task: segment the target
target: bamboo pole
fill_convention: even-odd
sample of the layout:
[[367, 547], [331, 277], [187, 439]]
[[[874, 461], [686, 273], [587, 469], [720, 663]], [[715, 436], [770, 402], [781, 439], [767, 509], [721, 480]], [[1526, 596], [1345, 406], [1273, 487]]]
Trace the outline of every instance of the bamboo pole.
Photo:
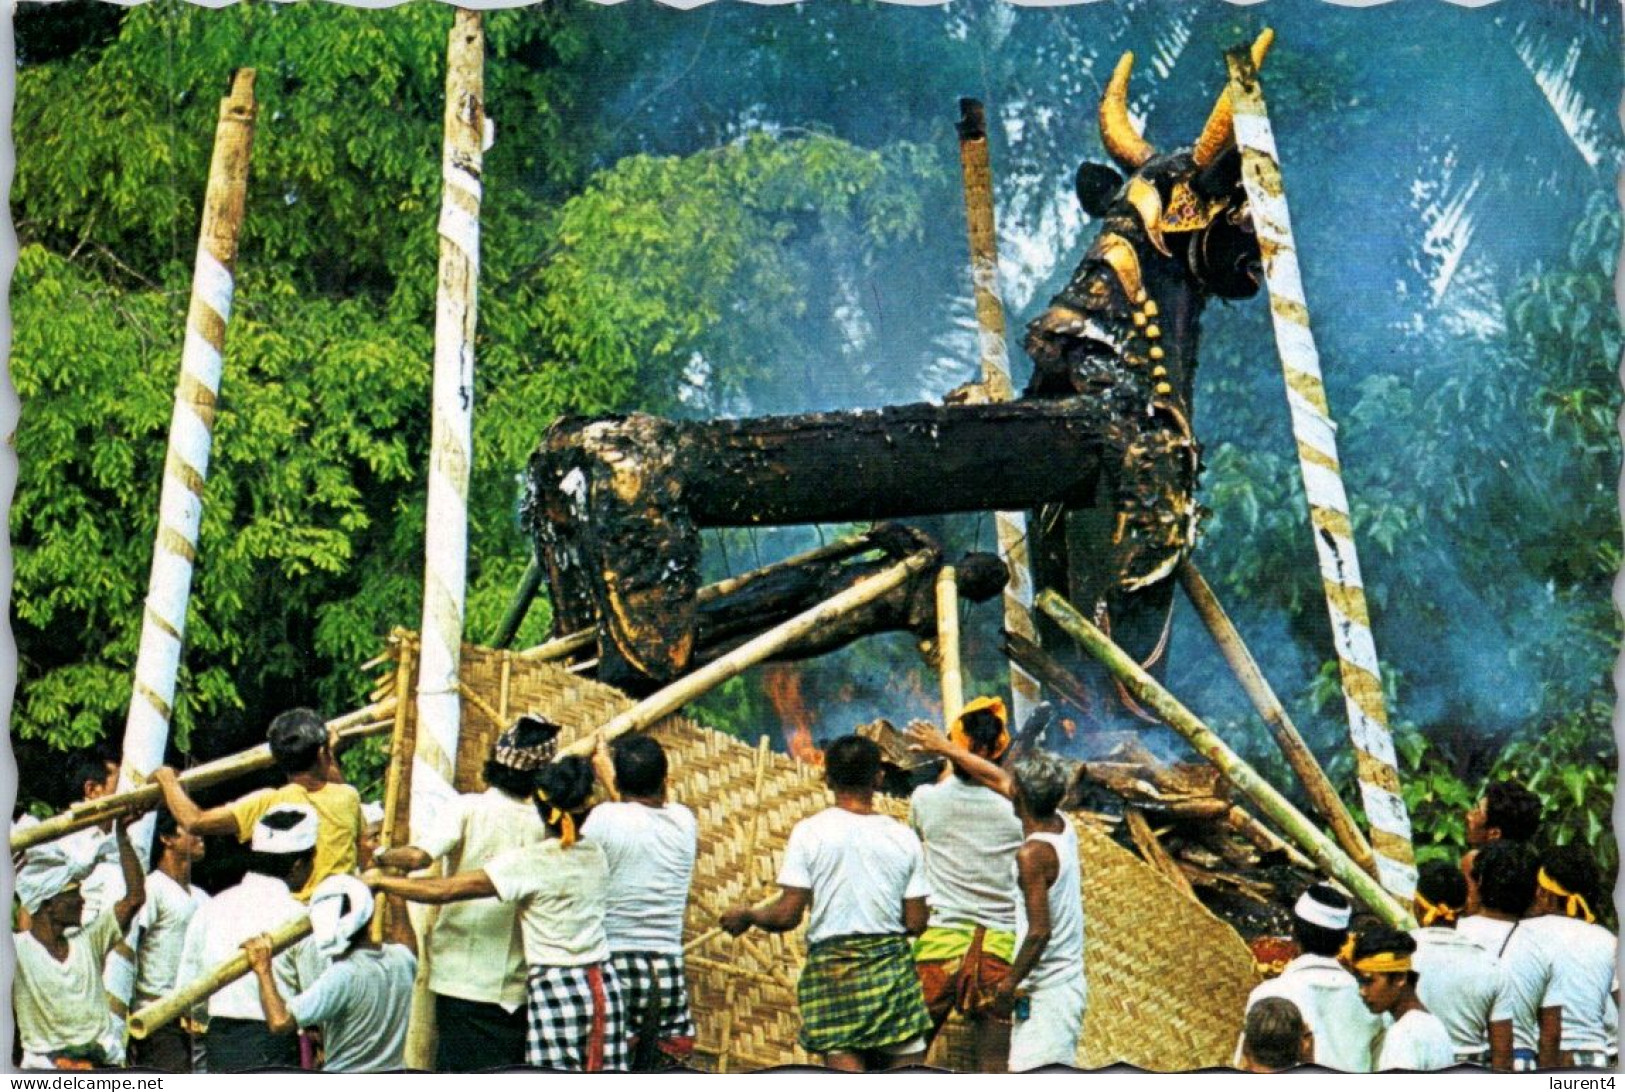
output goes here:
[[1180, 579], [1188, 599], [1215, 641], [1241, 687], [1269, 729], [1284, 757], [1297, 775], [1313, 807], [1328, 824], [1342, 849], [1366, 872], [1376, 877], [1376, 866], [1370, 844], [1363, 835], [1258, 666], [1242, 638], [1198, 568], [1188, 559], [1180, 569]]
[[424, 585], [417, 686], [417, 736], [411, 792], [413, 816], [423, 822], [454, 796], [452, 785], [461, 723], [460, 656], [465, 620], [467, 567], [467, 495], [472, 454], [472, 427], [480, 240], [481, 177], [484, 134], [484, 40], [481, 13], [457, 8], [448, 43], [442, 167], [442, 201], [438, 226], [440, 249], [435, 316], [430, 467], [428, 477]]
[[922, 550], [871, 576], [756, 637], [718, 659], [649, 696], [602, 725], [598, 732], [560, 750], [560, 755], [590, 756], [601, 738], [605, 743], [629, 732], [643, 730], [698, 697], [755, 666], [813, 630], [865, 604], [879, 598], [936, 562], [935, 550]]
[[[166, 996], [138, 1010], [129, 1017], [128, 1026], [130, 1036], [144, 1040], [153, 1032], [184, 1015], [193, 1007], [251, 971], [247, 953], [239, 951], [236, 955]], [[273, 955], [292, 946], [310, 934], [312, 925], [307, 915], [287, 922], [268, 933]]]
[[[157, 784], [149, 783], [89, 801], [80, 802], [69, 809], [36, 825], [11, 832], [10, 851], [17, 853], [122, 815], [145, 812], [161, 804], [162, 796]], [[208, 762], [181, 773], [178, 780], [191, 794], [275, 766], [267, 744], [262, 745]], [[341, 743], [380, 734], [389, 729], [397, 699], [392, 697], [328, 722], [327, 726], [337, 732]]]
[[1330, 410], [1309, 317], [1276, 148], [1253, 58], [1245, 47], [1226, 53], [1235, 136], [1242, 158], [1242, 178], [1260, 250], [1295, 439], [1343, 689], [1363, 806], [1371, 829], [1371, 843], [1381, 884], [1407, 903], [1414, 892], [1417, 875], [1409, 814], [1401, 790], [1397, 760], [1389, 728], [1381, 678]]
[[540, 645], [513, 653], [513, 660], [520, 662], [546, 662], [565, 659], [594, 646], [596, 642], [596, 632], [590, 628], [554, 638]]
[[540, 588], [543, 570], [539, 561], [533, 554], [522, 576], [520, 583], [491, 643], [491, 648], [508, 649], [523, 622]]
[[[128, 790], [144, 783], [165, 758], [202, 515], [203, 495], [211, 452], [226, 329], [234, 293], [234, 270], [246, 202], [247, 183], [255, 126], [254, 69], [237, 70], [227, 97], [221, 101], [204, 202], [187, 323], [171, 420], [159, 505], [159, 516], [129, 708], [123, 737], [119, 787]], [[131, 843], [143, 860], [151, 846], [153, 822], [145, 819], [130, 830]]]
[[[999, 288], [995, 215], [985, 116], [982, 102], [962, 97], [958, 127], [984, 391], [991, 402], [1013, 400], [1006, 334], [1006, 321]], [[1027, 537], [1026, 512], [996, 512], [994, 518], [999, 557], [1004, 561], [1010, 577], [1003, 594], [1004, 628], [1036, 645], [1038, 637], [1032, 614], [1033, 587]], [[1024, 724], [1041, 698], [1039, 682], [1015, 663], [1010, 663], [1013, 724]]]
[[[380, 849], [406, 844], [409, 837], [409, 816], [403, 804], [409, 797], [409, 766], [413, 755], [407, 714], [411, 704], [403, 699], [411, 687], [411, 645], [397, 633], [396, 645], [398, 652], [393, 692], [404, 700], [397, 700], [392, 727], [388, 766], [386, 770], [383, 804], [384, 822], [380, 840]], [[376, 895], [371, 937], [376, 942], [381, 942], [386, 934], [390, 908], [387, 897]], [[359, 866], [363, 870], [373, 867], [372, 861], [362, 861]]]
[[955, 568], [945, 565], [938, 572], [935, 583], [937, 624], [937, 656], [943, 705], [942, 722], [945, 727], [953, 725], [963, 707], [963, 688], [961, 664], [957, 585]]
[[1408, 910], [1361, 868], [1201, 721], [1067, 601], [1051, 589], [1039, 594], [1036, 605], [1128, 687], [1137, 699], [1190, 742], [1239, 791], [1245, 795], [1307, 853], [1327, 874], [1338, 881], [1387, 924], [1400, 929], [1415, 928]]

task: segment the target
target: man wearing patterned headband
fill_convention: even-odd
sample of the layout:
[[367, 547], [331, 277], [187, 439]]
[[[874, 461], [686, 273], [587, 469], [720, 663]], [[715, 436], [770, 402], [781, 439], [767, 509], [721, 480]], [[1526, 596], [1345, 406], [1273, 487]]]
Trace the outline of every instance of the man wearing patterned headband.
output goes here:
[[1578, 845], [1549, 850], [1539, 870], [1527, 916], [1520, 923], [1507, 946], [1508, 999], [1495, 1016], [1512, 1021], [1515, 1045], [1524, 1049], [1514, 1056], [1514, 1070], [1529, 1070], [1528, 1049], [1534, 1039], [1537, 1067], [1606, 1067], [1609, 1053], [1618, 1051], [1608, 1026], [1614, 978], [1617, 943], [1615, 935], [1595, 922], [1591, 902], [1596, 898], [1597, 876], [1589, 851]]
[[[1372, 1042], [1381, 1025], [1361, 1000], [1357, 983], [1336, 958], [1348, 940], [1352, 906], [1348, 898], [1327, 884], [1316, 883], [1305, 890], [1293, 908], [1293, 934], [1303, 953], [1288, 963], [1282, 974], [1257, 986], [1248, 997], [1247, 1009], [1267, 997], [1285, 997], [1297, 1006], [1314, 1039], [1314, 1063], [1347, 1072], [1371, 1072]], [[1239, 1038], [1235, 1064], [1240, 1065], [1241, 1056]]]
[[1420, 977], [1412, 964], [1417, 942], [1408, 934], [1381, 926], [1360, 934], [1355, 944], [1352, 961], [1362, 1000], [1372, 1013], [1393, 1019], [1382, 1033], [1375, 1049], [1375, 1070], [1433, 1071], [1451, 1067], [1456, 1063], [1454, 1046], [1444, 1025], [1419, 1001], [1416, 988]]
[[[254, 825], [248, 871], [237, 886], [223, 890], [193, 914], [183, 942], [176, 982], [188, 983], [240, 954], [241, 945], [248, 939], [272, 931], [307, 914], [307, 907], [293, 896], [311, 875], [318, 842], [319, 817], [313, 807], [282, 803], [266, 811]], [[271, 1034], [253, 977], [245, 975], [213, 994], [191, 1014], [195, 1023], [206, 1024], [201, 1041], [203, 1060], [208, 1073], [240, 1072], [272, 1066], [299, 1067], [301, 1059], [298, 1041]], [[308, 936], [274, 957], [271, 967], [284, 994], [295, 995], [314, 983], [326, 963]]]
[[[428, 937], [428, 985], [434, 1000], [437, 1030], [435, 1068], [441, 1072], [466, 1072], [524, 1065], [527, 1022], [524, 1008], [527, 967], [516, 903], [487, 898], [445, 905]], [[377, 867], [401, 871], [420, 871], [438, 859], [446, 862], [446, 874], [479, 870], [505, 853], [539, 846], [548, 836], [533, 799], [537, 771], [546, 766], [556, 753], [559, 726], [541, 716], [525, 715], [500, 735], [484, 768], [485, 792], [456, 796], [453, 806], [440, 808], [417, 845], [384, 849], [374, 856]]]
[[923, 842], [926, 878], [932, 892], [929, 925], [913, 946], [916, 967], [937, 1034], [955, 1010], [971, 1022], [980, 1072], [1005, 1072], [1008, 1064], [1010, 1021], [991, 1012], [992, 995], [1014, 961], [1017, 900], [1015, 858], [1023, 838], [1023, 827], [1009, 798], [975, 778], [966, 766], [972, 757], [996, 765], [1008, 755], [1011, 742], [1004, 705], [998, 698], [971, 700], [954, 722], [947, 738], [922, 721], [911, 724], [906, 732], [914, 749], [950, 759], [941, 781], [917, 788], [911, 797], [909, 823]]
[[1417, 946], [1412, 962], [1420, 977], [1417, 994], [1423, 1005], [1443, 1023], [1452, 1038], [1458, 1063], [1489, 1065], [1488, 1027], [1502, 987], [1502, 969], [1497, 957], [1455, 927], [1466, 902], [1466, 883], [1458, 867], [1448, 862], [1435, 861], [1421, 867], [1414, 900], [1414, 912], [1420, 927], [1410, 933]]

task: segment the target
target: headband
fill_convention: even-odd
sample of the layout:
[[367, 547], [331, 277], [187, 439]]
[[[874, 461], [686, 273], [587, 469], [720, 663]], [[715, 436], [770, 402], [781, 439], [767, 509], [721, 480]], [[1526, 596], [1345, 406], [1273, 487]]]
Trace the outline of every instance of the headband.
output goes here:
[[[1540, 888], [1567, 900], [1564, 911], [1568, 917], [1582, 916], [1587, 923], [1595, 923], [1595, 916], [1583, 896], [1569, 891], [1550, 877], [1543, 867], [1537, 873], [1537, 882]], [[1575, 913], [1577, 909], [1581, 912], [1580, 916]]]
[[374, 900], [371, 891], [356, 877], [346, 874], [335, 874], [324, 879], [312, 893], [309, 910], [313, 941], [317, 950], [330, 959], [343, 954], [350, 946], [352, 939], [371, 921]]
[[1306, 890], [1297, 901], [1293, 910], [1295, 916], [1309, 924], [1332, 930], [1347, 930], [1351, 919], [1351, 909], [1347, 907], [1339, 908], [1330, 906], [1316, 899], [1310, 890]]
[[578, 838], [574, 817], [568, 812], [562, 810], [551, 803], [545, 790], [537, 789], [534, 794], [537, 801], [549, 808], [546, 821], [549, 825], [557, 825], [560, 829], [560, 840], [562, 847], [567, 848], [574, 844]]
[[1412, 963], [1410, 955], [1393, 952], [1377, 952], [1353, 962], [1354, 971], [1369, 974], [1405, 973], [1412, 971]]
[[1436, 903], [1429, 900], [1418, 891], [1413, 896], [1416, 907], [1420, 912], [1418, 916], [1419, 926], [1425, 928], [1430, 926], [1439, 921], [1450, 922], [1455, 922], [1457, 918], [1457, 910], [1443, 903]]
[[[250, 844], [251, 850], [255, 852], [283, 855], [305, 852], [316, 846], [319, 821], [316, 812], [310, 806], [301, 804], [283, 804], [275, 807], [264, 813], [253, 829]], [[285, 815], [296, 816], [296, 822], [284, 829], [266, 823], [271, 817]]]
[[951, 742], [967, 751], [972, 750], [971, 741], [964, 727], [964, 718], [970, 714], [987, 711], [998, 721], [1001, 730], [993, 745], [991, 757], [994, 761], [999, 760], [1009, 748], [1011, 741], [1007, 726], [1008, 718], [1005, 705], [1000, 697], [984, 697], [974, 699], [965, 705], [950, 727], [948, 735]]

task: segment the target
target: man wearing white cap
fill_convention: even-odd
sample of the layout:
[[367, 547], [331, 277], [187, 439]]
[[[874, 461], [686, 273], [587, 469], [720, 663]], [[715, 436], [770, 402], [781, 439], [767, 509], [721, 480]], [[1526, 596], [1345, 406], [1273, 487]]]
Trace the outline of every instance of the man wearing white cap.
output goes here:
[[13, 996], [24, 1069], [82, 1069], [123, 1064], [124, 1058], [123, 1029], [111, 1014], [102, 985], [102, 966], [109, 950], [119, 941], [146, 899], [140, 863], [120, 822], [114, 831], [126, 894], [81, 927], [84, 900], [80, 887], [93, 862], [69, 854], [54, 842], [30, 849], [16, 875], [16, 893], [30, 919], [28, 931], [13, 933], [17, 964]]
[[389, 934], [383, 945], [372, 940], [366, 928], [373, 914], [373, 895], [364, 883], [355, 877], [343, 875], [328, 877], [314, 890], [310, 904], [313, 944], [332, 963], [307, 990], [285, 1003], [274, 976], [269, 938], [255, 937], [243, 944], [253, 970], [270, 1032], [290, 1036], [301, 1027], [321, 1027], [326, 1055], [325, 1072], [385, 1072], [403, 1069], [409, 1011], [417, 964], [416, 941], [402, 901], [392, 895], [388, 918]]
[[[313, 866], [318, 830], [317, 812], [306, 804], [281, 804], [267, 811], [257, 822], [252, 833], [250, 868], [239, 885], [222, 891], [193, 915], [184, 943], [176, 982], [187, 983], [237, 955], [244, 942], [306, 915], [306, 907], [292, 895], [304, 885]], [[237, 1072], [272, 1066], [298, 1067], [300, 1058], [297, 1040], [271, 1034], [254, 979], [246, 975], [213, 994], [196, 1015], [208, 1024], [201, 1040], [207, 1072]], [[304, 991], [316, 981], [326, 962], [308, 937], [273, 958], [273, 972], [282, 988], [291, 995]]]
[[1316, 883], [1307, 888], [1293, 908], [1293, 931], [1303, 954], [1289, 962], [1281, 975], [1257, 986], [1248, 997], [1247, 1009], [1266, 997], [1282, 997], [1294, 1002], [1314, 1040], [1314, 1064], [1348, 1072], [1371, 1072], [1373, 1040], [1381, 1029], [1381, 1020], [1369, 1011], [1361, 998], [1357, 981], [1336, 958], [1348, 940], [1352, 906], [1347, 897], [1328, 885]]

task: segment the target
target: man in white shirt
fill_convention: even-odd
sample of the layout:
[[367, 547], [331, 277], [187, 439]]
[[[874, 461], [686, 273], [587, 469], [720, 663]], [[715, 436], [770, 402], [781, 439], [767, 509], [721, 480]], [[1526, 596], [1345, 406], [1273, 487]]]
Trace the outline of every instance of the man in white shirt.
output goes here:
[[[157, 814], [154, 841], [156, 868], [145, 877], [146, 901], [131, 930], [131, 946], [136, 950], [137, 960], [133, 994], [134, 1008], [144, 1007], [171, 993], [174, 988], [187, 928], [197, 910], [210, 901], [210, 896], [190, 883], [192, 865], [205, 856], [204, 839], [180, 828], [173, 816], [163, 810]], [[131, 1066], [181, 1073], [192, 1072], [192, 1037], [186, 1021], [174, 1021], [153, 1031], [147, 1038], [132, 1040], [129, 1050]]]
[[122, 937], [146, 899], [140, 864], [120, 823], [115, 825], [113, 838], [119, 854], [125, 895], [82, 927], [84, 904], [80, 883], [89, 872], [87, 860], [69, 855], [59, 843], [46, 843], [29, 850], [16, 877], [16, 892], [30, 923], [26, 931], [13, 933], [16, 968], [13, 997], [23, 1069], [77, 1069], [121, 1065], [124, 1060], [123, 1028], [110, 1011], [102, 985], [102, 966], [111, 947]]
[[[1290, 961], [1280, 975], [1257, 986], [1248, 997], [1247, 1010], [1265, 997], [1285, 997], [1296, 1005], [1314, 1040], [1314, 1064], [1347, 1072], [1370, 1072], [1372, 1067], [1372, 1044], [1381, 1024], [1360, 999], [1358, 984], [1336, 959], [1348, 938], [1352, 907], [1347, 897], [1329, 885], [1316, 883], [1307, 888], [1293, 908], [1293, 933], [1303, 954]], [[1240, 1064], [1239, 1038], [1236, 1063]]]
[[[1548, 938], [1545, 947], [1551, 956], [1550, 972], [1539, 1001], [1540, 1042], [1538, 1051], [1542, 1067], [1605, 1068], [1615, 1047], [1609, 1028], [1614, 987], [1617, 941], [1615, 935], [1597, 923], [1590, 904], [1599, 896], [1597, 870], [1590, 851], [1582, 845], [1570, 845], [1549, 849], [1537, 874], [1536, 891], [1524, 929]], [[1555, 1022], [1556, 1035], [1549, 1031]]]
[[1470, 850], [1461, 858], [1461, 871], [1468, 886], [1468, 913], [1477, 914], [1480, 909], [1475, 876], [1475, 863], [1479, 852], [1486, 846], [1502, 841], [1531, 844], [1538, 832], [1542, 806], [1539, 798], [1519, 783], [1511, 781], [1489, 783], [1484, 793], [1465, 814], [1466, 839]]
[[683, 957], [683, 931], [698, 843], [697, 822], [688, 807], [666, 800], [668, 760], [659, 742], [647, 736], [633, 735], [617, 740], [611, 750], [600, 746], [594, 757], [595, 772], [611, 800], [595, 807], [583, 827], [583, 835], [605, 853], [609, 877], [604, 924], [615, 972], [621, 987], [631, 1039], [631, 1066], [634, 1073], [679, 1067], [693, 1052], [695, 1034], [686, 987]]
[[[1504, 1072], [1533, 1072], [1539, 1065], [1538, 1051], [1543, 1034], [1540, 1003], [1550, 978], [1553, 955], [1550, 949], [1551, 937], [1525, 917], [1534, 899], [1539, 864], [1532, 850], [1521, 842], [1499, 841], [1483, 847], [1473, 865], [1478, 881], [1480, 913], [1464, 919], [1461, 928], [1489, 941], [1485, 946], [1496, 953], [1502, 965], [1503, 987], [1493, 1011], [1490, 1028], [1491, 1068]], [[1558, 1013], [1549, 1013], [1544, 1032], [1554, 1051], [1559, 1037]]]
[[722, 914], [721, 927], [735, 937], [754, 927], [781, 934], [797, 927], [810, 908], [807, 961], [798, 984], [802, 1048], [821, 1055], [830, 1069], [855, 1072], [917, 1064], [923, 1060], [930, 1023], [907, 938], [926, 929], [928, 889], [920, 840], [906, 826], [874, 810], [873, 799], [883, 776], [878, 745], [853, 734], [836, 740], [825, 752], [825, 774], [835, 805], [797, 824], [791, 832], [779, 877], [780, 897], [767, 907], [738, 907]]
[[1458, 867], [1448, 862], [1431, 862], [1421, 868], [1414, 899], [1414, 911], [1420, 927], [1410, 933], [1417, 946], [1412, 962], [1419, 976], [1418, 999], [1449, 1031], [1458, 1063], [1488, 1065], [1490, 1056], [1488, 1030], [1496, 1001], [1502, 989], [1502, 971], [1498, 958], [1455, 927], [1466, 903], [1466, 883]]
[[1012, 745], [1002, 700], [978, 697], [967, 704], [945, 737], [921, 721], [909, 726], [907, 735], [915, 749], [945, 756], [951, 761], [939, 782], [918, 787], [910, 799], [909, 822], [924, 844], [926, 878], [932, 892], [928, 927], [914, 945], [916, 967], [937, 1035], [952, 1012], [958, 1011], [972, 1026], [979, 1072], [1005, 1072], [1008, 1065], [1010, 1021], [990, 1010], [992, 995], [1015, 959], [1017, 902], [1015, 859], [1023, 837], [1021, 822], [1009, 798], [961, 767], [954, 757], [969, 755], [997, 765]]
[[325, 1054], [323, 1071], [353, 1073], [391, 1072], [403, 1069], [408, 1021], [417, 963], [416, 940], [402, 900], [390, 895], [389, 934], [384, 943], [373, 942], [365, 930], [373, 911], [373, 895], [361, 879], [337, 874], [320, 883], [310, 901], [311, 942], [330, 963], [311, 986], [286, 1003], [276, 983], [269, 940], [262, 936], [244, 942], [271, 1033], [291, 1036], [301, 1027], [321, 1027]]
[[1423, 1006], [1417, 995], [1418, 974], [1411, 961], [1417, 944], [1410, 935], [1385, 927], [1377, 927], [1358, 935], [1352, 961], [1362, 1000], [1372, 1013], [1392, 1019], [1380, 1035], [1375, 1050], [1375, 1070], [1436, 1071], [1455, 1065], [1455, 1048], [1443, 1024]]
[[[428, 962], [428, 986], [434, 997], [437, 1035], [435, 1065], [438, 1072], [468, 1072], [525, 1065], [527, 1025], [525, 1008], [527, 968], [517, 903], [491, 898], [445, 904], [424, 940]], [[533, 797], [537, 772], [551, 761], [560, 727], [543, 718], [526, 715], [500, 735], [484, 770], [485, 792], [458, 796], [454, 807], [442, 808], [417, 845], [381, 850], [374, 859], [379, 868], [419, 872], [437, 859], [445, 861], [444, 875], [480, 871], [491, 861], [513, 851], [540, 846], [547, 836]]]
[[1469, 914], [1458, 921], [1458, 931], [1500, 959], [1511, 935], [1527, 910], [1533, 895], [1537, 864], [1532, 852], [1522, 842], [1498, 841], [1473, 853], [1469, 890]]
[[[240, 884], [222, 891], [193, 915], [184, 940], [176, 981], [189, 982], [238, 955], [243, 942], [305, 916], [308, 908], [292, 894], [303, 887], [313, 866], [318, 830], [317, 811], [305, 804], [278, 804], [263, 814], [252, 829], [250, 867]], [[202, 1036], [202, 1054], [209, 1073], [241, 1072], [270, 1066], [299, 1067], [300, 1053], [297, 1039], [272, 1035], [252, 975], [240, 978], [213, 994], [194, 1016], [208, 1025]], [[286, 994], [298, 994], [316, 981], [325, 962], [307, 937], [275, 957], [273, 968]]]

